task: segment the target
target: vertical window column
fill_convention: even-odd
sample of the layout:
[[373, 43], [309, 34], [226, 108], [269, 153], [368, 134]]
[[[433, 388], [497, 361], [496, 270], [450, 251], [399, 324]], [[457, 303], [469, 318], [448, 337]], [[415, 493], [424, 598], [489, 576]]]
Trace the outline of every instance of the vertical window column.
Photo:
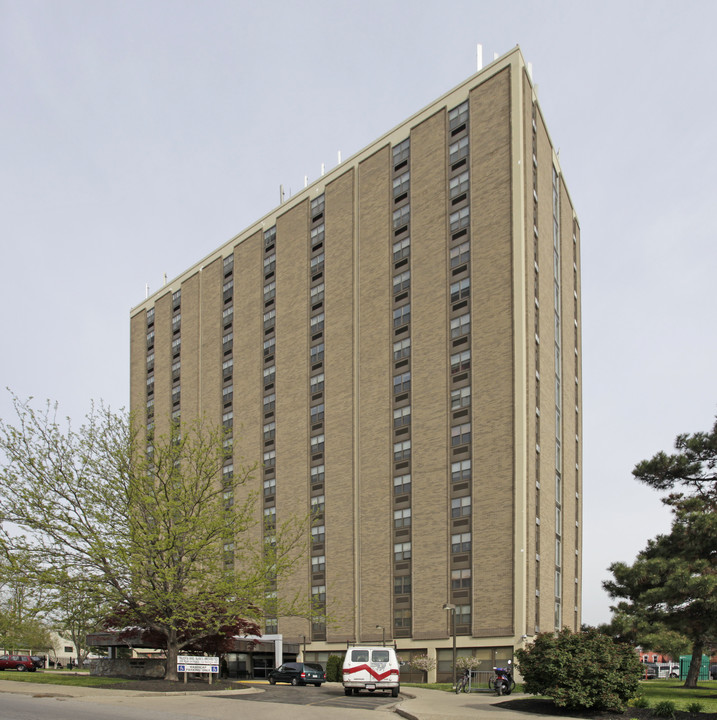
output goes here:
[[410, 637], [412, 633], [411, 602], [412, 598], [411, 461], [411, 319], [410, 206], [410, 137], [392, 147], [392, 226], [391, 245], [393, 273], [392, 277], [393, 357], [393, 482], [394, 486], [393, 505], [393, 638]]
[[470, 634], [472, 611], [472, 429], [471, 318], [470, 311], [471, 277], [470, 186], [469, 103], [465, 101], [448, 112], [449, 134], [447, 152], [449, 169], [447, 195], [448, 237], [449, 335], [447, 339], [447, 350], [449, 357], [449, 388], [450, 446], [451, 471], [448, 514], [450, 525], [450, 602], [456, 606], [455, 627], [457, 634]]
[[[261, 353], [263, 373], [263, 433], [262, 437], [263, 457], [262, 483], [263, 521], [263, 538], [265, 553], [272, 553], [276, 545], [276, 488], [277, 484], [276, 469], [276, 427], [275, 416], [276, 394], [276, 366], [275, 361], [276, 339], [275, 331], [276, 311], [276, 225], [263, 232], [264, 249], [263, 254], [263, 332], [262, 347], [257, 350]], [[267, 575], [265, 589], [265, 601], [264, 632], [269, 633], [278, 633], [278, 617], [273, 606], [276, 596], [276, 578]]]
[[322, 193], [310, 201], [309, 244], [309, 283], [310, 287], [309, 328], [310, 341], [309, 354], [309, 386], [310, 396], [308, 421], [310, 439], [309, 482], [310, 511], [312, 520], [311, 569], [310, 576], [312, 619], [311, 626], [311, 640], [326, 640], [326, 553], [324, 483], [325, 478], [324, 451], [325, 444], [324, 423], [325, 409], [323, 387], [325, 313], [324, 308], [324, 264], [326, 239], [325, 234], [325, 195]]

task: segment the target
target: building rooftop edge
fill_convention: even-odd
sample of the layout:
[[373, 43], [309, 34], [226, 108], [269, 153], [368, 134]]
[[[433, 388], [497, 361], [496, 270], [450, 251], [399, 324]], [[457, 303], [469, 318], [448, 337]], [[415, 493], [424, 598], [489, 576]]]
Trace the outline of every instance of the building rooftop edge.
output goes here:
[[201, 271], [204, 267], [225, 255], [227, 249], [234, 246], [263, 229], [274, 225], [278, 217], [315, 194], [319, 195], [326, 186], [386, 144], [392, 137], [408, 130], [444, 105], [451, 96], [461, 94], [474, 85], [477, 78], [487, 79], [504, 68], [515, 63], [521, 68], [525, 68], [526, 64], [519, 45], [516, 46], [480, 69], [451, 89], [331, 169], [297, 193], [265, 214], [184, 271], [167, 282], [160, 288], [130, 309], [130, 317], [153, 305], [161, 297], [167, 293], [174, 292], [188, 278]]

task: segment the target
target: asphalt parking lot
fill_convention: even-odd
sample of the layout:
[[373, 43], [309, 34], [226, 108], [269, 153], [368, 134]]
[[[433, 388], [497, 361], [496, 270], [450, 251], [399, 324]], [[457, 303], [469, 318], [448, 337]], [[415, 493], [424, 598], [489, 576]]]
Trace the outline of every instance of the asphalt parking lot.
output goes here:
[[267, 684], [258, 686], [263, 692], [235, 695], [227, 695], [222, 698], [240, 702], [267, 702], [297, 705], [309, 705], [350, 709], [350, 708], [368, 710], [384, 708], [388, 705], [399, 703], [401, 698], [392, 698], [390, 692], [377, 691], [373, 693], [364, 690], [358, 695], [346, 696], [342, 685], [335, 683], [327, 683], [318, 688], [313, 686], [294, 686], [280, 684], [273, 686]]

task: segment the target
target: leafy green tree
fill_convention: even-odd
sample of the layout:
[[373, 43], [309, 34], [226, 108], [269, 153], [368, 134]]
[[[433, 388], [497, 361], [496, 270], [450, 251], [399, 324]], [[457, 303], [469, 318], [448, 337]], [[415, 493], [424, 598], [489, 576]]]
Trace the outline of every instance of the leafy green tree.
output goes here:
[[691, 643], [692, 659], [684, 687], [696, 687], [702, 654], [717, 634], [717, 421], [710, 432], [679, 435], [675, 443], [677, 453], [669, 455], [661, 451], [651, 459], [638, 463], [632, 473], [637, 479], [658, 490], [670, 492], [662, 501], [672, 509], [673, 521], [670, 533], [650, 540], [633, 564], [615, 563], [610, 566], [614, 579], [603, 584], [612, 597], [626, 599], [617, 606], [620, 612], [637, 620], [662, 627], [687, 637]]
[[100, 603], [112, 608], [125, 624], [142, 627], [167, 641], [167, 678], [177, 680], [176, 659], [180, 649], [196, 646], [204, 638], [221, 634], [224, 628], [237, 626], [244, 619], [263, 618], [267, 597], [272, 603], [271, 614], [309, 614], [296, 597], [284, 602], [266, 588], [289, 571], [298, 554], [306, 548], [307, 521], [293, 518], [276, 528], [271, 543], [257, 542], [255, 502], [258, 494], [250, 488], [254, 467], [234, 467], [232, 472], [223, 472], [229, 442], [223, 429], [200, 421], [173, 425], [164, 436], [132, 423], [128, 417], [101, 406], [93, 407], [80, 429], [61, 425], [50, 402], [40, 411], [14, 397], [17, 421], [14, 426], [0, 420], [0, 452], [6, 459], [0, 470], [0, 518], [19, 526], [24, 534], [4, 534], [9, 552], [27, 558], [34, 568], [37, 584], [55, 589], [58, 599], [71, 597], [78, 576]]
[[574, 633], [567, 627], [558, 633], [540, 633], [529, 647], [516, 650], [519, 669], [524, 679], [523, 686], [526, 693], [550, 696], [557, 707], [569, 710], [600, 710], [622, 712], [628, 702], [637, 692], [641, 671], [641, 664], [633, 648], [628, 644], [617, 642], [595, 629]]

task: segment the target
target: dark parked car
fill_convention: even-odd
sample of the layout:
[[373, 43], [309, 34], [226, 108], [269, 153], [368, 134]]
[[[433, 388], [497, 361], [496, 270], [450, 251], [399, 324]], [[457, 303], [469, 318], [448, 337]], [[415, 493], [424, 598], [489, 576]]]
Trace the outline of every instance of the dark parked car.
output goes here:
[[29, 671], [34, 672], [36, 668], [35, 664], [29, 655], [4, 655], [0, 657], [0, 670], [13, 669], [19, 671]]
[[30, 656], [31, 659], [35, 665], [36, 668], [44, 668], [45, 666], [45, 657], [43, 656]]
[[301, 685], [312, 684], [318, 687], [326, 680], [326, 674], [321, 664], [315, 663], [288, 662], [281, 665], [279, 668], [271, 670], [268, 675], [268, 682], [273, 685], [279, 682], [285, 682], [294, 685]]

